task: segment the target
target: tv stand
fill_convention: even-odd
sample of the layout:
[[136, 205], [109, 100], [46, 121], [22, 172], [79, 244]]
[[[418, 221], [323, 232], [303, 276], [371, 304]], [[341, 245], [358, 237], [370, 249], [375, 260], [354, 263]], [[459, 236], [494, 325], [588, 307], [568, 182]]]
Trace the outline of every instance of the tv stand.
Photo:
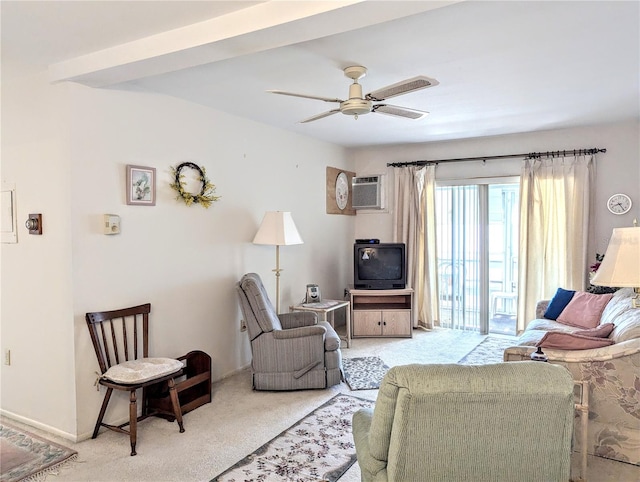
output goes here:
[[412, 337], [413, 288], [384, 290], [354, 289], [349, 290], [351, 305], [352, 338], [365, 337]]

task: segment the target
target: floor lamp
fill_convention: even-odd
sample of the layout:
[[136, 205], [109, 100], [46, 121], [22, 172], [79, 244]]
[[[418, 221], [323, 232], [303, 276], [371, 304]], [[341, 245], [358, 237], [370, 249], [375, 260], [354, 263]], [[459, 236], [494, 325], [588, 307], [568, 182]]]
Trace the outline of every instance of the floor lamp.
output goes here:
[[279, 263], [279, 247], [282, 245], [287, 245], [304, 244], [292, 218], [290, 212], [274, 211], [266, 212], [259, 229], [253, 240], [253, 244], [272, 245], [276, 245], [276, 267], [274, 270], [276, 278], [276, 313], [280, 313], [280, 288], [279, 284], [281, 271]]

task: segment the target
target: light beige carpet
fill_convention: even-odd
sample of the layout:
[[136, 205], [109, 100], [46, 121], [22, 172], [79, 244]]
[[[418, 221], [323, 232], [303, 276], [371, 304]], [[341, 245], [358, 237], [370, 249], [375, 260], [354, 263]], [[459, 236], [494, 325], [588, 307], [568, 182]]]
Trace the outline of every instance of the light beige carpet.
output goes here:
[[[128, 436], [103, 429], [97, 438], [75, 443], [45, 434], [49, 438], [78, 451], [78, 461], [63, 470], [55, 477], [48, 477], [46, 482], [207, 482], [272, 439], [338, 393], [354, 394], [345, 383], [323, 390], [306, 390], [291, 392], [256, 392], [251, 389], [251, 378], [248, 370], [242, 370], [232, 376], [213, 384], [212, 402], [184, 415], [186, 433], [179, 434], [176, 424], [159, 418], [147, 419], [138, 425], [138, 455], [131, 458]], [[361, 338], [353, 340], [350, 348], [343, 348], [343, 357], [379, 356], [389, 366], [411, 363], [433, 363], [437, 360], [455, 363], [466, 355], [486, 337], [477, 334], [438, 329], [433, 331], [414, 330], [414, 337], [410, 339]], [[640, 467], [590, 456], [589, 460], [588, 481], [613, 482], [640, 480]], [[357, 462], [339, 479], [339, 482], [360, 482], [360, 471]], [[362, 390], [355, 393], [358, 397], [373, 400], [377, 397], [378, 390]], [[111, 403], [129, 404], [125, 394]], [[578, 467], [580, 459], [578, 453], [573, 463]], [[40, 430], [28, 428], [34, 433], [41, 434]], [[216, 355], [211, 354], [215, 364]], [[89, 437], [93, 426], [88, 429]]]

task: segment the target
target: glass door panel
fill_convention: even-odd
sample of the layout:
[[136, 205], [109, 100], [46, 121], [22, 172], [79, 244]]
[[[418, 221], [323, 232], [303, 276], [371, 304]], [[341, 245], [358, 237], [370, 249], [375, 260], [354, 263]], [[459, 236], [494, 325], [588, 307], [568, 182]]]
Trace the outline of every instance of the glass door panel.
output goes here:
[[478, 251], [480, 229], [479, 224], [478, 186], [445, 186], [436, 188], [437, 251], [440, 298], [440, 319], [441, 325], [449, 328], [479, 330], [480, 326], [479, 295], [479, 267]]
[[458, 329], [511, 334], [515, 334], [515, 317], [517, 301], [517, 282], [518, 184], [479, 184], [436, 186], [436, 201], [437, 246], [441, 326]]
[[489, 194], [488, 203], [489, 225], [488, 233], [489, 279], [489, 332], [515, 335], [517, 304], [517, 294], [518, 244], [519, 227], [518, 210], [519, 184], [493, 184], [488, 186]]

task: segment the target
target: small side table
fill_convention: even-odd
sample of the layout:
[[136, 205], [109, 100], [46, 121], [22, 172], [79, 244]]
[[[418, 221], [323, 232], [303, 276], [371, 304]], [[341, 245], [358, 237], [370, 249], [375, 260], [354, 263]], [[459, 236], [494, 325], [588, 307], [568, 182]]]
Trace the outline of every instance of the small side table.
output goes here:
[[328, 322], [335, 330], [334, 317], [335, 310], [342, 308], [346, 308], [346, 338], [347, 348], [350, 348], [351, 336], [350, 307], [350, 301], [325, 299], [319, 302], [313, 303], [305, 303], [289, 306], [290, 311], [310, 311], [322, 315], [322, 320]]

